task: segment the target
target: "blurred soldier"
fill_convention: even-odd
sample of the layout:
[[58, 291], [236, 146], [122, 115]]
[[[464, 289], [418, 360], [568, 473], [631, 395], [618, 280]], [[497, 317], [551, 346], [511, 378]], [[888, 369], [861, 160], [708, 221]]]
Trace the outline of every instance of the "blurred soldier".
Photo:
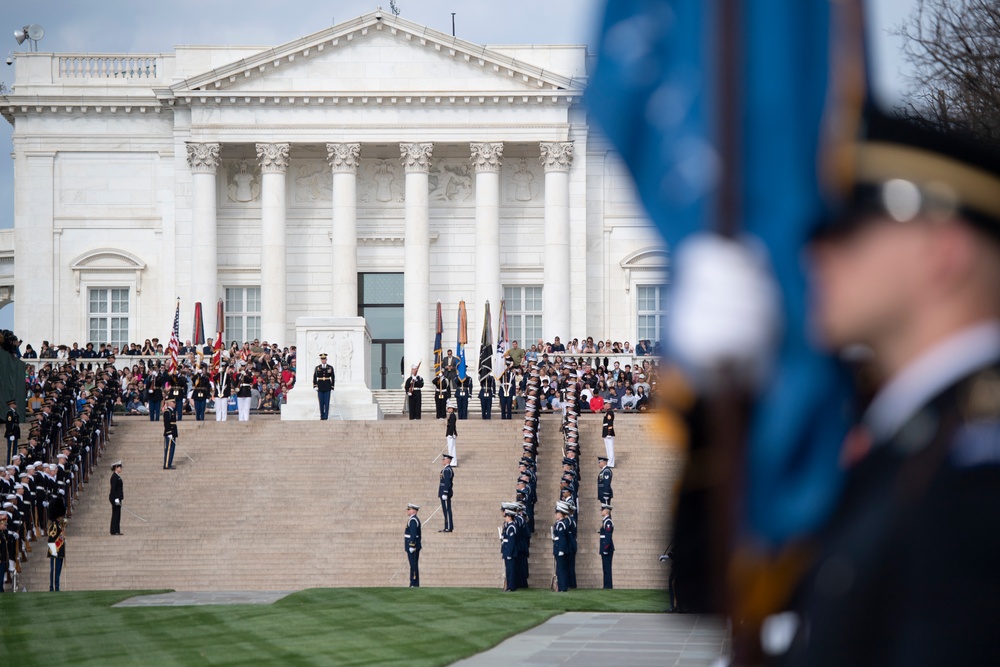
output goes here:
[[48, 539], [48, 557], [50, 560], [50, 582], [49, 591], [59, 591], [61, 574], [63, 567], [65, 555], [66, 527], [66, 518], [59, 518], [49, 524]]
[[599, 550], [602, 559], [603, 579], [603, 589], [613, 589], [612, 570], [612, 562], [615, 549], [613, 539], [614, 526], [611, 516], [612, 506], [606, 502], [601, 505], [602, 524], [599, 533], [600, 537], [599, 544]]
[[151, 374], [150, 378], [147, 382], [147, 388], [149, 407], [149, 415], [150, 421], [159, 421], [160, 417], [162, 402], [164, 396], [163, 391], [166, 378], [165, 375], [154, 370]]
[[451, 464], [453, 457], [449, 454], [442, 455], [442, 469], [440, 473], [438, 494], [441, 501], [442, 512], [444, 516], [444, 526], [443, 530], [438, 532], [452, 532], [454, 527], [453, 523], [452, 506], [454, 472]]
[[5, 464], [9, 464], [17, 448], [17, 444], [20, 437], [20, 433], [19, 416], [17, 412], [17, 402], [14, 398], [7, 402], [8, 410], [5, 419], [5, 439], [7, 443], [7, 452]]
[[332, 366], [327, 364], [327, 353], [322, 353], [319, 355], [321, 363], [315, 367], [313, 377], [313, 387], [317, 392], [319, 402], [320, 414], [320, 420], [328, 420], [330, 399], [335, 383], [335, 374]]
[[173, 401], [174, 409], [174, 416], [176, 421], [182, 421], [187, 394], [187, 383], [185, 377], [179, 369], [169, 376], [169, 382], [170, 386], [168, 390], [167, 397]]
[[615, 468], [614, 444], [615, 438], [614, 420], [615, 416], [614, 409], [609, 405], [604, 416], [602, 426], [602, 437], [604, 441], [608, 463], [608, 467]]
[[4, 591], [4, 583], [10, 575], [11, 579], [15, 571], [15, 553], [12, 541], [8, 533], [8, 514], [0, 509], [0, 592]]
[[178, 429], [176, 424], [174, 402], [171, 398], [164, 401], [164, 407], [162, 416], [163, 420], [164, 448], [164, 457], [163, 470], [175, 469], [172, 463], [178, 434]]
[[598, 475], [598, 500], [602, 503], [610, 503], [613, 497], [612, 482], [613, 474], [608, 463], [608, 459], [604, 457], [598, 457], [599, 464], [601, 468]]
[[238, 421], [245, 422], [249, 420], [253, 390], [253, 375], [249, 366], [245, 366], [242, 372], [238, 372], [238, 387], [237, 391]]
[[229, 373], [227, 363], [221, 363], [219, 372], [213, 385], [213, 397], [215, 404], [216, 421], [226, 421], [227, 419], [229, 404], [228, 398], [233, 395], [235, 381], [231, 373]]
[[112, 515], [110, 529], [110, 535], [122, 535], [120, 527], [121, 511], [123, 500], [123, 481], [121, 476], [122, 464], [120, 460], [112, 464], [112, 474], [110, 480], [110, 487], [109, 500], [112, 506]]
[[503, 509], [504, 523], [502, 528], [501, 545], [500, 553], [505, 565], [505, 592], [512, 592], [518, 589], [518, 575], [516, 571], [516, 553], [517, 529], [514, 521], [517, 511], [512, 509]]
[[568, 588], [569, 531], [569, 527], [566, 519], [569, 513], [568, 509], [562, 501], [556, 503], [555, 522], [552, 528], [553, 552], [556, 566], [557, 592], [566, 592]]
[[419, 368], [419, 364], [411, 366], [411, 374], [406, 380], [404, 384], [404, 389], [407, 395], [407, 403], [409, 419], [412, 420], [421, 418], [422, 388], [424, 384], [423, 378], [418, 375]]
[[493, 399], [496, 393], [496, 381], [492, 374], [488, 374], [482, 381], [478, 395], [481, 405], [481, 418], [484, 420], [490, 420], [491, 418]]
[[407, 554], [409, 562], [410, 570], [409, 587], [419, 587], [419, 555], [421, 548], [421, 523], [417, 516], [420, 506], [411, 503], [407, 505], [408, 520], [404, 536], [404, 548]]

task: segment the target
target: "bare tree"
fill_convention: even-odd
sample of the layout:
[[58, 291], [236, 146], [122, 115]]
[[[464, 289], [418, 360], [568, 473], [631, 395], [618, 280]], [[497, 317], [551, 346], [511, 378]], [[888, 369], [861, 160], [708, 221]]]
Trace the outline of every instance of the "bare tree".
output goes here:
[[914, 67], [910, 90], [901, 113], [905, 116], [946, 128], [967, 130], [979, 137], [1000, 140], [1000, 3], [995, 0], [919, 0], [913, 14], [894, 32], [904, 40], [903, 55]]

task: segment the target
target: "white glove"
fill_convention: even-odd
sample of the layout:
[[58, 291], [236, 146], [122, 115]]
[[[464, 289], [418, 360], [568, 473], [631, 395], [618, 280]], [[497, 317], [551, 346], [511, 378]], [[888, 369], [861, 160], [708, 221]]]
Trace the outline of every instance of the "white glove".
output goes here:
[[115, 500], [115, 505], [118, 506], [122, 505], [121, 504], [121, 501], [118, 499]]
[[442, 500], [447, 500], [448, 497], [447, 494], [443, 494], [441, 497]]
[[780, 290], [772, 274], [764, 246], [752, 238], [731, 240], [712, 233], [694, 235], [683, 242], [676, 253], [676, 275], [668, 334], [672, 353], [700, 389], [714, 389], [718, 383], [720, 367], [727, 366], [735, 370], [737, 377], [749, 386], [758, 386], [767, 375], [781, 331], [780, 312]]
[[560, 551], [559, 553], [558, 551], [558, 556], [560, 556], [560, 557], [565, 555], [564, 552]]
[[412, 547], [408, 549], [409, 553], [413, 553], [415, 552], [415, 548]]
[[8, 571], [13, 573], [13, 571], [14, 573], [16, 568], [15, 565], [15, 561], [11, 559], [11, 560], [8, 561]]

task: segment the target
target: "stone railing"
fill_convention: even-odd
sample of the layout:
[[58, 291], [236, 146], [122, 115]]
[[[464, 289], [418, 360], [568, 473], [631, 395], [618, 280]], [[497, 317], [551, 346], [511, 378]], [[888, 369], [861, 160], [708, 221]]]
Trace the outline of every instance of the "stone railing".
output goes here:
[[85, 55], [59, 56], [58, 63], [58, 78], [107, 78], [130, 79], [136, 78], [149, 79], [158, 79], [158, 57], [151, 55], [93, 56]]

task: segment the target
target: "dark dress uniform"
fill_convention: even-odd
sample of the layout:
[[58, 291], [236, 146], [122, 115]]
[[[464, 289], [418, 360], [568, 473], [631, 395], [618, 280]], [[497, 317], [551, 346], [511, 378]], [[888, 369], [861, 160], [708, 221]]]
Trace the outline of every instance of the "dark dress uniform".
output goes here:
[[517, 567], [517, 556], [516, 552], [517, 544], [517, 527], [513, 521], [506, 521], [503, 527], [501, 542], [501, 555], [504, 561], [505, 571], [505, 579], [506, 583], [505, 590], [510, 591], [516, 591], [518, 587], [519, 577], [516, 571]]
[[996, 619], [1000, 618], [1000, 541], [994, 529], [1000, 517], [1000, 364], [962, 378], [923, 405], [888, 440], [875, 439], [868, 455], [849, 471], [839, 506], [822, 537], [823, 550], [799, 594], [800, 632], [781, 665], [820, 667], [839, 665], [1000, 665], [1000, 643], [996, 638]]
[[446, 407], [448, 399], [451, 397], [450, 380], [443, 373], [436, 376], [433, 382], [435, 389], [435, 397], [436, 419], [446, 419]]
[[162, 374], [157, 374], [149, 383], [147, 389], [150, 421], [160, 421], [161, 407], [163, 397], [163, 390], [165, 382], [165, 376]]
[[116, 470], [111, 474], [109, 500], [112, 506], [112, 515], [110, 529], [110, 535], [121, 535], [120, 525], [121, 511], [121, 505], [123, 501], [123, 480]]
[[172, 464], [178, 432], [175, 416], [175, 408], [169, 407], [162, 412], [164, 433], [164, 458], [163, 469], [174, 469]]
[[409, 420], [421, 419], [422, 388], [424, 384], [423, 378], [418, 375], [412, 375], [406, 378], [404, 385], [404, 389], [407, 394], [407, 401]]
[[463, 379], [461, 378], [455, 378], [455, 394], [457, 406], [458, 419], [468, 419], [468, 404], [472, 389], [472, 380], [470, 375]]
[[53, 522], [49, 525], [48, 536], [48, 557], [50, 560], [50, 584], [49, 591], [60, 591], [60, 579], [66, 553], [65, 542], [65, 520], [58, 520]]
[[496, 379], [490, 374], [481, 380], [481, 385], [478, 395], [481, 405], [481, 419], [490, 421], [493, 401], [496, 391]]
[[186, 400], [186, 381], [183, 375], [179, 373], [171, 375], [169, 379], [170, 387], [168, 391], [168, 397], [174, 401], [174, 414], [176, 421], [181, 421], [183, 416], [184, 404]]
[[13, 454], [16, 452], [20, 434], [19, 416], [15, 407], [9, 407], [5, 420], [5, 439], [7, 442], [7, 450], [6, 465], [10, 465]]
[[613, 589], [612, 568], [612, 562], [615, 549], [613, 539], [614, 525], [610, 515], [603, 518], [602, 524], [599, 532], [600, 536], [599, 547], [602, 560], [603, 578], [603, 589]]
[[610, 504], [613, 497], [612, 483], [613, 473], [609, 466], [606, 466], [598, 472], [598, 502]]
[[419, 587], [419, 556], [421, 549], [421, 524], [419, 519], [415, 514], [409, 518], [404, 536], [404, 548], [407, 552], [410, 569], [410, 587]]
[[513, 402], [516, 389], [516, 377], [513, 371], [508, 368], [501, 375], [499, 383], [499, 400], [502, 420], [508, 420], [512, 419]]
[[552, 529], [553, 549], [553, 555], [555, 558], [556, 566], [557, 588], [558, 592], [566, 592], [568, 589], [568, 565], [570, 556], [569, 547], [570, 540], [569, 531], [569, 526], [566, 519], [564, 518], [556, 521]]
[[313, 377], [313, 387], [317, 390], [320, 412], [320, 420], [327, 420], [329, 415], [329, 407], [331, 395], [335, 385], [335, 374], [332, 366], [328, 364], [325, 363], [315, 366]]
[[194, 404], [196, 421], [204, 421], [207, 402], [211, 394], [211, 383], [208, 377], [202, 373], [198, 373], [193, 381], [192, 396]]
[[438, 495], [441, 501], [442, 512], [444, 516], [444, 532], [452, 532], [454, 528], [453, 521], [452, 507], [453, 489], [454, 471], [452, 465], [445, 465], [440, 472]]

